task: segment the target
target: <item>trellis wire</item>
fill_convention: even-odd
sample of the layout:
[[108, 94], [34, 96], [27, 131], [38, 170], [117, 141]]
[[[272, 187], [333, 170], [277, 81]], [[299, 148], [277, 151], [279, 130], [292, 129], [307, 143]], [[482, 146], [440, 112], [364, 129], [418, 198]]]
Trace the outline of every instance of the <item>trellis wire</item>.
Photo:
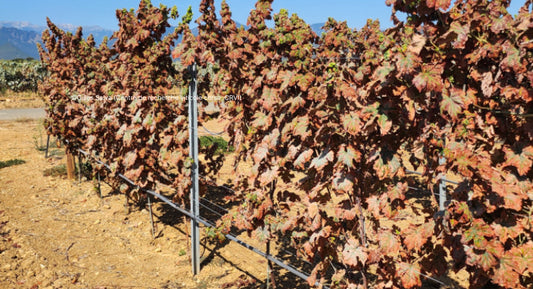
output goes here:
[[[238, 237], [231, 234], [223, 234], [227, 239], [236, 243], [249, 250], [274, 263], [280, 267], [290, 272], [296, 276], [306, 281], [310, 275], [300, 271], [291, 265], [287, 264], [271, 255], [266, 253], [255, 247], [239, 239]], [[182, 208], [165, 197], [151, 190], [139, 187], [131, 180], [119, 173], [117, 176], [118, 177], [130, 185], [139, 189], [159, 199], [165, 203], [186, 216], [207, 227], [213, 228], [217, 226], [209, 221], [204, 219], [200, 216], [196, 217], [190, 212]], [[79, 148], [78, 151], [89, 159], [93, 159], [97, 163], [103, 166], [108, 170], [112, 172], [111, 167], [105, 163], [92, 156], [87, 152]], [[417, 274], [442, 285], [447, 285], [439, 280], [420, 272], [416, 272]], [[317, 281], [315, 285], [330, 289], [328, 286], [321, 284]], [[281, 250], [295, 257], [298, 257], [286, 250]], [[419, 172], [408, 171], [406, 172], [421, 175]], [[311, 264], [311, 263], [305, 260], [300, 260], [306, 263]], [[456, 182], [448, 181], [450, 183], [458, 184]], [[234, 192], [232, 188], [226, 188], [228, 189]], [[205, 178], [203, 175], [199, 177]], [[210, 201], [209, 203], [216, 205]]]
[[[274, 263], [280, 267], [290, 272], [303, 280], [307, 281], [309, 275], [302, 272], [290, 265], [286, 264], [282, 261], [241, 240], [237, 237], [230, 234], [223, 234], [227, 239], [232, 241]], [[117, 176], [124, 181], [134, 187], [138, 188], [142, 191], [151, 195], [159, 199], [168, 205], [186, 216], [207, 227], [213, 228], [215, 226], [200, 216], [196, 216], [192, 213], [182, 208], [164, 196], [157, 193], [151, 190], [139, 187], [130, 179], [119, 173]], [[78, 149], [79, 152], [92, 159], [97, 163], [103, 166], [110, 171], [113, 171], [110, 166], [92, 156], [87, 152], [81, 149]], [[328, 286], [320, 284], [317, 280], [315, 285], [324, 288], [329, 288]]]

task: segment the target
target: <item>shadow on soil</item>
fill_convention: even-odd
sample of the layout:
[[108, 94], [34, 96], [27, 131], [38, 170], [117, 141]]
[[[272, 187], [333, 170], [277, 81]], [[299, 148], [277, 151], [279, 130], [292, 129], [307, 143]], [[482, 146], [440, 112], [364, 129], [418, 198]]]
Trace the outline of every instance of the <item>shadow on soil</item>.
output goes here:
[[[238, 279], [230, 283], [223, 284], [221, 288], [240, 288], [249, 289], [270, 288], [309, 288], [307, 282], [280, 268], [281, 267], [273, 265], [272, 276], [276, 287], [271, 280], [260, 279], [253, 274], [248, 269], [241, 266], [224, 257], [220, 252], [221, 249], [228, 245], [231, 241], [227, 239], [221, 241], [203, 238], [201, 242], [201, 265], [202, 267], [212, 263], [225, 262], [243, 274]], [[201, 199], [201, 205], [202, 217], [209, 222], [214, 224], [225, 212], [226, 208], [230, 208], [238, 204], [229, 202], [225, 198], [228, 194], [228, 188], [213, 186], [206, 186], [205, 190], [201, 190], [205, 193]], [[161, 222], [166, 225], [170, 226], [184, 234], [189, 234], [185, 232], [177, 225], [183, 224], [188, 225], [189, 220], [182, 214], [167, 204], [160, 201], [156, 201], [162, 203], [157, 212], [154, 212], [154, 216]], [[310, 272], [309, 268], [301, 268], [303, 263], [298, 261], [294, 253], [290, 254], [287, 250], [284, 254], [279, 254], [277, 257], [281, 259], [286, 263]], [[267, 270], [267, 261], [259, 263], [257, 267], [263, 266]], [[232, 230], [231, 235], [236, 236], [243, 232]], [[256, 254], [249, 251], [244, 254]], [[188, 204], [184, 207], [188, 209]]]

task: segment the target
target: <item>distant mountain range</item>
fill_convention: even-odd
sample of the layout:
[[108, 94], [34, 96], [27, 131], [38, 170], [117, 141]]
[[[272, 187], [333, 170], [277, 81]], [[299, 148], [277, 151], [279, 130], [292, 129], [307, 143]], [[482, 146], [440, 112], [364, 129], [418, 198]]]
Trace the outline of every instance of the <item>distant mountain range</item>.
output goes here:
[[[38, 59], [39, 55], [37, 47], [37, 43], [41, 43], [41, 36], [43, 31], [48, 27], [36, 25], [28, 22], [10, 22], [0, 21], [0, 59], [28, 58], [29, 57]], [[112, 35], [113, 31], [102, 28], [98, 26], [90, 26], [88, 27], [83, 27], [83, 32], [84, 36], [93, 35], [97, 43], [101, 42], [105, 36], [109, 37]], [[78, 29], [76, 26], [69, 24], [59, 25], [57, 26], [66, 31], [74, 32]]]
[[[47, 29], [47, 27], [37, 25], [27, 22], [12, 22], [0, 21], [0, 59], [31, 58], [39, 59], [39, 55], [37, 47], [37, 43], [41, 43], [41, 36], [43, 31]], [[114, 31], [97, 26], [89, 26], [87, 27], [83, 27], [83, 35], [86, 37], [91, 34], [93, 35], [97, 44], [99, 44], [107, 36], [109, 39]], [[58, 27], [66, 31], [74, 32], [78, 29], [76, 26], [69, 24], [58, 25]], [[319, 34], [324, 23], [319, 23], [315, 24], [312, 24], [311, 27], [315, 32]], [[193, 27], [192, 34], [197, 35], [198, 29]], [[237, 22], [237, 27], [246, 26]], [[167, 30], [169, 34], [174, 29]]]

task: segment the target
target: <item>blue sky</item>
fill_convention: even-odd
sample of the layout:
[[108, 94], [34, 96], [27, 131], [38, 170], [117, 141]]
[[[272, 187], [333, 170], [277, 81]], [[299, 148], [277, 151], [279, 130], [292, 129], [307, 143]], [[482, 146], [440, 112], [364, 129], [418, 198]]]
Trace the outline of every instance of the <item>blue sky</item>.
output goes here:
[[[115, 10], [119, 8], [136, 8], [139, 1], [129, 0], [94, 0], [90, 1], [76, 0], [1, 0], [0, 21], [25, 21], [40, 25], [45, 25], [46, 16], [50, 17], [55, 24], [72, 24], [76, 26], [92, 26], [97, 25], [107, 29], [117, 30]], [[391, 27], [390, 16], [391, 8], [385, 5], [385, 0], [275, 0], [273, 5], [274, 13], [283, 8], [288, 9], [290, 13], [296, 13], [310, 24], [325, 22], [329, 16], [339, 20], [346, 20], [350, 27], [360, 28], [365, 24], [367, 19], [379, 19], [383, 28]], [[239, 22], [245, 24], [249, 11], [254, 8], [255, 0], [227, 0], [233, 13], [233, 18]], [[155, 4], [163, 3], [168, 6], [176, 5], [181, 16], [185, 13], [187, 7], [191, 5], [196, 17], [198, 13], [198, 7], [200, 0], [151, 0]], [[514, 0], [509, 12], [516, 13], [525, 0]], [[221, 0], [214, 0], [218, 11]]]

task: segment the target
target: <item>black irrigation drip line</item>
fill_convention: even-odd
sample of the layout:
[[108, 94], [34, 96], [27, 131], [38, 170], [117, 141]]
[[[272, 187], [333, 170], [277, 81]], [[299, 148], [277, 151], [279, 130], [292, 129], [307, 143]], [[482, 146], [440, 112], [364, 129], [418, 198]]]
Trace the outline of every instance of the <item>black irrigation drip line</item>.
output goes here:
[[[302, 272], [290, 265], [286, 264], [280, 260], [241, 240], [236, 236], [229, 234], [223, 235], [228, 239], [259, 255], [281, 267], [282, 268], [287, 270], [298, 277], [306, 281], [310, 275]], [[129, 184], [140, 189], [145, 192], [161, 200], [181, 213], [203, 225], [212, 228], [217, 226], [199, 216], [195, 217], [193, 214], [174, 203], [167, 198], [153, 191], [147, 189], [141, 188], [128, 178], [121, 174], [116, 175]], [[108, 170], [112, 171], [111, 167], [103, 162], [93, 157], [88, 153], [78, 148], [79, 152], [91, 158], [96, 162], [107, 168]], [[420, 275], [442, 285], [447, 285], [439, 280], [438, 280], [420, 272], [416, 272]], [[322, 285], [317, 281], [314, 285], [329, 289], [330, 286]], [[423, 175], [421, 173], [407, 170], [407, 172], [419, 175]], [[281, 249], [285, 252], [296, 257], [295, 255], [284, 249]], [[226, 188], [234, 192], [234, 189]], [[309, 261], [301, 260], [309, 264]], [[451, 183], [455, 183], [457, 182], [447, 181]], [[205, 177], [201, 176], [200, 177], [205, 179]]]
[[[228, 239], [259, 255], [272, 262], [284, 269], [290, 272], [300, 278], [306, 281], [309, 277], [309, 275], [301, 272], [292, 266], [287, 264], [276, 258], [245, 242], [230, 234], [223, 235]], [[190, 212], [182, 208], [167, 198], [151, 190], [145, 189], [138, 186], [131, 180], [121, 174], [117, 174], [118, 177], [127, 183], [159, 199], [179, 212], [205, 226], [210, 227], [215, 227], [212, 224], [199, 216], [195, 216]], [[108, 170], [112, 171], [111, 167], [103, 162], [93, 157], [88, 153], [82, 150], [83, 149], [78, 149], [79, 152], [91, 158], [96, 162], [102, 165], [108, 169]], [[322, 285], [317, 281], [315, 284], [317, 286], [322, 286], [322, 288], [329, 288], [328, 286]]]

